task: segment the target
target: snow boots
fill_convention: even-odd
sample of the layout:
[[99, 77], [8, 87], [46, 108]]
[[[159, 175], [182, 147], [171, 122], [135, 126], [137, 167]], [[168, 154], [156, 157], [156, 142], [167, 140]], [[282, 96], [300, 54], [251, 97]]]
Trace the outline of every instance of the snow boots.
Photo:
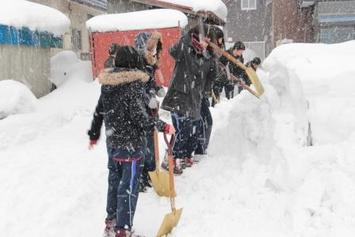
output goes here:
[[[183, 172], [184, 159], [174, 159], [174, 174], [177, 175], [181, 175]], [[168, 160], [164, 159], [164, 160], [161, 165], [161, 167], [167, 171], [169, 171], [169, 167]]]
[[105, 226], [104, 233], [103, 237], [115, 237], [115, 233], [114, 229], [116, 222], [116, 220], [115, 219], [111, 220], [106, 219], [105, 222]]
[[120, 229], [116, 231], [116, 233], [115, 237], [143, 237], [145, 236], [139, 235], [137, 235], [130, 231], [125, 229]]

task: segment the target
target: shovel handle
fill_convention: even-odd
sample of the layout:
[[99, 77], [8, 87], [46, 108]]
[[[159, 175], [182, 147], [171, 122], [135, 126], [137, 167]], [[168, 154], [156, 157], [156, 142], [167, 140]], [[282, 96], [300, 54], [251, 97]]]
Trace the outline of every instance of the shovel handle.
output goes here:
[[159, 140], [158, 133], [156, 129], [155, 128], [153, 133], [154, 143], [154, 155], [156, 166], [160, 165], [159, 150]]
[[227, 52], [222, 49], [217, 45], [209, 41], [208, 42], [209, 46], [211, 47], [220, 54], [221, 54], [225, 57], [230, 61], [232, 62], [245, 71], [247, 70], [247, 67], [242, 63], [235, 58]]
[[[233, 81], [234, 81], [238, 82], [243, 89], [245, 89], [251, 93], [251, 94], [260, 99], [260, 96], [253, 90], [247, 85], [246, 86], [245, 82], [240, 79], [236, 77], [232, 74], [230, 74], [230, 76], [232, 80]], [[227, 70], [225, 66], [221, 63], [219, 63], [219, 66], [225, 71]]]
[[176, 136], [172, 135], [170, 141], [168, 139], [166, 134], [164, 132], [164, 139], [166, 144], [168, 148], [168, 153], [169, 155], [173, 155], [173, 145], [175, 141], [175, 137]]
[[173, 169], [174, 171], [173, 154], [173, 145], [175, 140], [175, 136], [173, 134], [171, 137], [170, 142], [169, 142], [166, 134], [164, 134], [164, 139], [168, 148], [168, 154], [169, 172], [169, 178], [170, 196], [171, 209], [174, 213], [176, 212], [175, 203], [175, 195], [176, 197], [175, 191], [175, 187]]

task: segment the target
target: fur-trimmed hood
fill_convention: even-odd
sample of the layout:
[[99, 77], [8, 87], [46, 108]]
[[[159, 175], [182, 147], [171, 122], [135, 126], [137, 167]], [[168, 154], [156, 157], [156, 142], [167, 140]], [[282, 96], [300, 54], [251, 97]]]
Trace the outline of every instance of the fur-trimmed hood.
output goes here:
[[162, 34], [156, 31], [151, 33], [149, 32], [142, 32], [137, 35], [135, 41], [135, 47], [143, 54], [146, 61], [149, 65], [160, 67], [160, 62], [162, 46]]
[[143, 82], [147, 82], [150, 78], [148, 74], [140, 70], [124, 70], [115, 72], [112, 68], [111, 69], [107, 69], [100, 73], [98, 77], [99, 82], [103, 85], [108, 85], [115, 86], [125, 84], [139, 80]]

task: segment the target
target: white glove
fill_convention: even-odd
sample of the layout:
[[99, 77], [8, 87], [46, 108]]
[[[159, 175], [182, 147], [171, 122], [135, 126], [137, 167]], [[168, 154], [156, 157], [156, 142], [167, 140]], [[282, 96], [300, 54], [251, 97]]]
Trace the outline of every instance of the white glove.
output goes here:
[[159, 89], [156, 93], [157, 96], [160, 97], [164, 97], [166, 94], [166, 92], [164, 88], [163, 87]]
[[159, 101], [155, 98], [154, 97], [150, 99], [148, 106], [150, 109], [157, 109], [159, 106]]

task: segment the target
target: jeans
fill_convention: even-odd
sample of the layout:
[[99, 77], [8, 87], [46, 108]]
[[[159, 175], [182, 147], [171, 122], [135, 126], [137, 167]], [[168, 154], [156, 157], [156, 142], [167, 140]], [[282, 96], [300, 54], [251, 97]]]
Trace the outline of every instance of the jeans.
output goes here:
[[197, 144], [197, 129], [198, 123], [196, 122], [200, 119], [196, 120], [192, 119], [194, 118], [181, 116], [180, 115], [176, 113], [172, 113], [172, 121], [176, 131], [175, 138], [175, 142], [173, 148], [173, 154], [175, 159], [180, 159], [190, 157], [192, 156], [192, 154], [196, 148]]
[[201, 110], [201, 119], [199, 123], [198, 130], [198, 140], [197, 147], [195, 150], [195, 154], [206, 154], [210, 139], [210, 137], [212, 130], [213, 121], [211, 113], [209, 108], [210, 104], [208, 98], [207, 99], [206, 97], [202, 99]]
[[116, 225], [115, 229], [123, 229], [121, 228], [131, 229], [132, 225], [139, 193], [138, 190], [138, 182], [142, 171], [144, 159], [144, 152], [143, 148], [135, 151], [123, 149], [108, 148], [108, 166], [109, 172], [108, 181], [107, 204], [106, 208], [108, 220], [116, 219]]

